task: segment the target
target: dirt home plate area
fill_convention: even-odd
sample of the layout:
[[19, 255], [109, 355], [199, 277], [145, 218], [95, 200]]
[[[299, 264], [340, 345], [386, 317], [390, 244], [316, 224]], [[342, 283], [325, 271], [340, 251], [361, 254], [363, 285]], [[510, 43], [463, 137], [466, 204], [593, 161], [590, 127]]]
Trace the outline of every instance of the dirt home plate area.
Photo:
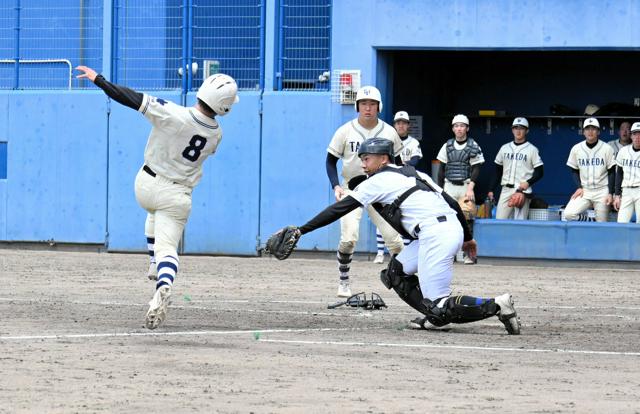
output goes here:
[[143, 328], [144, 317], [155, 286], [146, 277], [146, 255], [0, 248], [0, 413], [182, 412], [263, 413], [343, 412], [366, 413], [446, 412], [484, 412], [585, 413], [640, 412], [640, 272], [629, 266], [620, 269], [585, 267], [549, 262], [528, 264], [482, 261], [476, 266], [455, 265], [454, 292], [488, 297], [511, 291], [522, 321], [522, 335], [509, 336], [497, 318], [454, 327], [448, 332], [413, 331], [404, 326], [418, 314], [380, 283], [377, 275], [382, 266], [358, 257], [352, 267], [353, 291], [379, 292], [389, 308], [376, 311], [341, 307], [330, 310], [326, 306], [337, 301], [337, 264], [328, 256], [295, 255], [290, 259], [183, 256], [167, 321], [154, 332]]

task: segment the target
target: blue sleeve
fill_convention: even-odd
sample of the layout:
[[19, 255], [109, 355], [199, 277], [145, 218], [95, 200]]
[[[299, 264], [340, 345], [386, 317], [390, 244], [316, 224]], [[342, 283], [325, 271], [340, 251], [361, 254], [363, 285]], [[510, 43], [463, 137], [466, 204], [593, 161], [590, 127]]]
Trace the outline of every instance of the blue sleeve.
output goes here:
[[331, 154], [332, 153], [327, 153], [326, 162], [326, 170], [332, 189], [339, 184], [339, 180], [337, 170], [337, 166], [338, 158]]

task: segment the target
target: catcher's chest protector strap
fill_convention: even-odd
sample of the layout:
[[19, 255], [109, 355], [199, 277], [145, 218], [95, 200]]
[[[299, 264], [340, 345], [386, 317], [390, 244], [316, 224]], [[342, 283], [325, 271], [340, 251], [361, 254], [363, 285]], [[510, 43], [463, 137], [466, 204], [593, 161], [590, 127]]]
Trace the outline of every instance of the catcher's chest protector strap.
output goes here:
[[417, 191], [435, 191], [426, 181], [419, 177], [414, 167], [410, 166], [404, 166], [399, 169], [386, 166], [374, 174], [386, 172], [393, 172], [401, 174], [408, 177], [412, 177], [416, 179], [416, 185], [410, 188], [403, 193], [395, 200], [391, 204], [383, 206], [381, 203], [373, 203], [372, 206], [381, 216], [386, 221], [401, 235], [406, 239], [415, 240], [416, 238], [405, 230], [401, 222], [401, 214], [400, 205], [412, 194]]

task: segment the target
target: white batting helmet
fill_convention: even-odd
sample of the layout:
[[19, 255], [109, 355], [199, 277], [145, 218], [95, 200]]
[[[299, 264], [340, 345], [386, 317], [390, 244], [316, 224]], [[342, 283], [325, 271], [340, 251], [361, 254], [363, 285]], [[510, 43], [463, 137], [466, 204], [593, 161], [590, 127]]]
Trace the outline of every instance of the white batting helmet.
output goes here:
[[399, 120], [403, 120], [407, 122], [410, 122], [410, 118], [408, 113], [405, 111], [400, 111], [396, 113], [394, 117], [394, 122], [398, 121]]
[[512, 127], [518, 126], [522, 126], [528, 129], [529, 129], [529, 124], [526, 118], [522, 117], [518, 117], [516, 118], [515, 118], [512, 124]]
[[469, 120], [467, 116], [462, 114], [458, 114], [456, 115], [455, 115], [452, 121], [452, 125], [454, 125], [457, 123], [462, 123], [467, 125], [468, 126], [470, 125]]
[[382, 108], [383, 106], [381, 98], [381, 93], [376, 87], [372, 86], [362, 86], [357, 92], [356, 97], [355, 108], [358, 113], [359, 111], [358, 106], [358, 102], [361, 100], [368, 99], [373, 100], [378, 102], [378, 112], [382, 112]]
[[634, 122], [631, 128], [631, 132], [636, 132], [640, 131], [640, 122]]
[[595, 127], [599, 129], [600, 129], [600, 125], [598, 120], [595, 118], [588, 118], [584, 121], [583, 125], [583, 129], [584, 128], [591, 126]]
[[239, 102], [239, 98], [237, 94], [238, 88], [234, 79], [227, 75], [221, 73], [212, 75], [205, 79], [198, 91], [196, 97], [205, 103], [217, 114], [221, 116], [225, 115], [230, 111], [233, 104]]

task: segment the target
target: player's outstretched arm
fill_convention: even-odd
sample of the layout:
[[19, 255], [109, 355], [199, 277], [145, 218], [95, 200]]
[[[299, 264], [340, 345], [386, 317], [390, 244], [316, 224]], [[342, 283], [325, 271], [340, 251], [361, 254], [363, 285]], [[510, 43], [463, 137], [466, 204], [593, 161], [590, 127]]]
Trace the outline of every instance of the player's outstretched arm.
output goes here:
[[77, 78], [85, 78], [91, 80], [94, 84], [102, 89], [109, 97], [123, 105], [127, 106], [137, 111], [140, 107], [143, 101], [144, 95], [131, 89], [109, 82], [101, 75], [96, 73], [93, 69], [86, 66], [79, 66], [75, 69], [82, 72]]
[[302, 234], [308, 233], [316, 229], [326, 226], [359, 207], [363, 207], [361, 203], [351, 196], [345, 196], [342, 200], [332, 204], [302, 226], [298, 227]]

